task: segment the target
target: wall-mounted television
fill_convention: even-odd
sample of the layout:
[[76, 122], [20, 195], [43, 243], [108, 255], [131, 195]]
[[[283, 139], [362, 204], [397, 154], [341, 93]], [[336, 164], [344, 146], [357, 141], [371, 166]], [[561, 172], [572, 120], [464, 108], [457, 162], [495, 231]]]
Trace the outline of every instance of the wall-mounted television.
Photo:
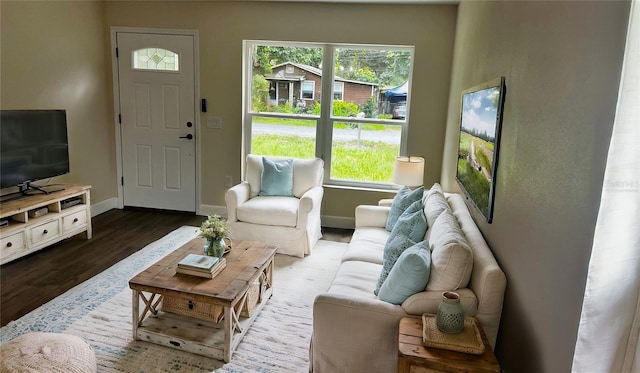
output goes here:
[[70, 173], [66, 114], [65, 110], [1, 110], [0, 115], [0, 189], [19, 185], [21, 193], [27, 191], [34, 181]]
[[466, 197], [484, 217], [488, 223], [492, 223], [494, 204], [499, 148], [503, 109], [506, 90], [505, 78], [501, 77], [462, 91], [461, 106], [460, 129], [456, 180]]

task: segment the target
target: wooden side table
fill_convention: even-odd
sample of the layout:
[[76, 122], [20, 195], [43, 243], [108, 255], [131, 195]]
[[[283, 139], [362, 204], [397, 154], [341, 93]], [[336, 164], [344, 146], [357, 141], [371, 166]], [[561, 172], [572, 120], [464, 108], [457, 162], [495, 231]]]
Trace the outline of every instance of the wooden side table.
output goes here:
[[477, 355], [427, 347], [423, 346], [423, 326], [421, 317], [405, 317], [400, 320], [399, 329], [398, 368], [398, 373], [421, 372], [451, 372], [460, 373], [464, 372], [483, 373], [500, 373], [500, 366], [482, 329], [478, 324], [483, 342], [486, 347], [483, 354]]

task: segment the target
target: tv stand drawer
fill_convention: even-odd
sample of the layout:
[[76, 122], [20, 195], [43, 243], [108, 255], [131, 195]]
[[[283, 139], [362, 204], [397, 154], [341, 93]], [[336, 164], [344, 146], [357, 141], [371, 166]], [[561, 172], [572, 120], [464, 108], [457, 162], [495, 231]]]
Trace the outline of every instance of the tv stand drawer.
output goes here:
[[56, 220], [41, 224], [30, 229], [28, 234], [30, 241], [32, 245], [36, 245], [42, 242], [50, 240], [55, 238], [61, 235], [60, 220], [56, 218]]

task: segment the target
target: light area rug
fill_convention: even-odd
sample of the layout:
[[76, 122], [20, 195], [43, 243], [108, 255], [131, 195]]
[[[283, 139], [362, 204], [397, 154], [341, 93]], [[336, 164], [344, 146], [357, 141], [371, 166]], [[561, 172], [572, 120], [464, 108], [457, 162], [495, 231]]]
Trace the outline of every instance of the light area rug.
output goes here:
[[314, 247], [310, 256], [299, 258], [282, 255], [275, 256], [273, 294], [245, 335], [229, 363], [141, 341], [132, 341], [131, 290], [127, 287], [129, 279], [175, 249], [198, 235], [198, 227], [183, 226], [125, 259], [98, 275], [77, 286], [19, 319], [11, 322], [0, 329], [0, 342], [3, 343], [30, 331], [61, 332], [76, 335], [88, 341], [96, 352], [99, 372], [308, 372], [309, 346], [312, 329], [312, 304], [316, 295], [327, 290], [334, 277], [347, 244], [322, 240]]

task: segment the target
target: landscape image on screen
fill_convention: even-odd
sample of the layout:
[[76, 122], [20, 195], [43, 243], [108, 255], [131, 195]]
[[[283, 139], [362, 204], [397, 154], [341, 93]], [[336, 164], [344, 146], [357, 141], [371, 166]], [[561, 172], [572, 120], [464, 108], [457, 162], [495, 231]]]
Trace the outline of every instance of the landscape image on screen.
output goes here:
[[494, 152], [496, 152], [496, 137], [497, 123], [499, 119], [500, 95], [500, 85], [463, 94], [457, 171], [457, 179], [469, 197], [484, 216], [490, 220], [490, 206], [491, 191], [494, 169]]

